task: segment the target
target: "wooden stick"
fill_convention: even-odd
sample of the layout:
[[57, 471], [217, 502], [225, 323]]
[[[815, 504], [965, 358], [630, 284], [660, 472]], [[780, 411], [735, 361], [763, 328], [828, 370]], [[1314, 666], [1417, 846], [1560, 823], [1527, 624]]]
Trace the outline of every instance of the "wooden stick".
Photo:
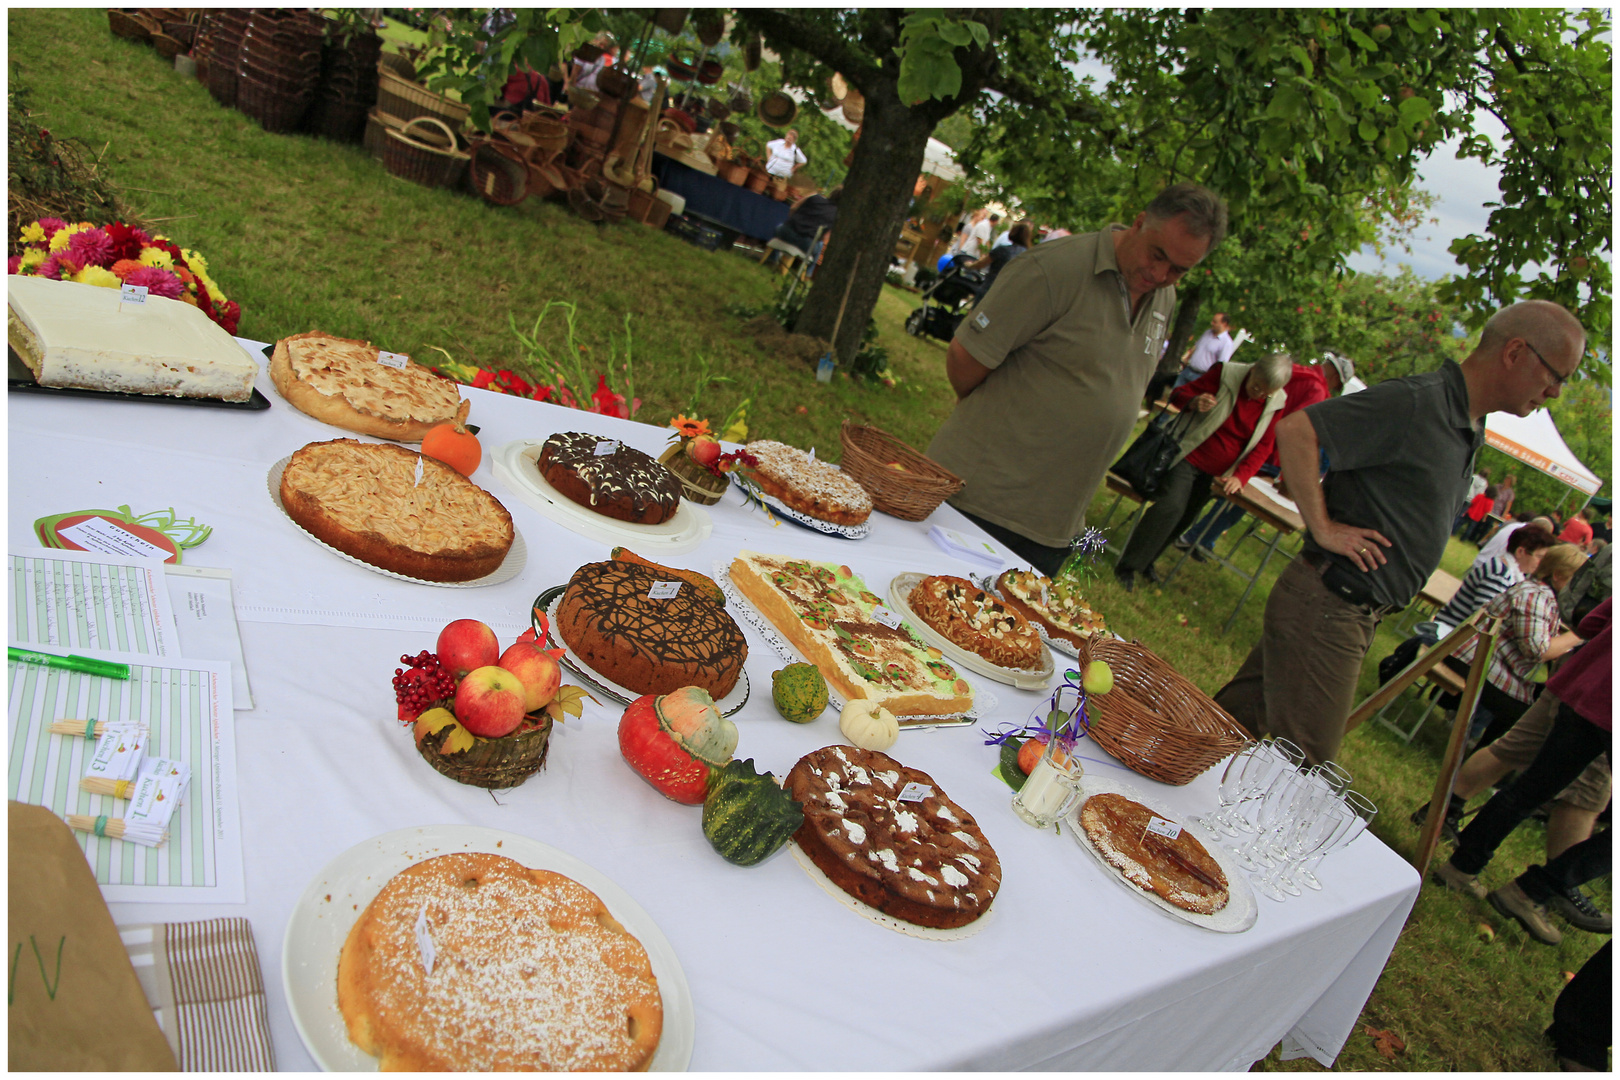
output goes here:
[[[83, 815], [73, 814], [66, 817], [67, 824], [73, 829], [96, 833], [98, 818], [90, 815]], [[125, 833], [125, 823], [122, 818], [104, 818], [104, 828], [97, 834], [112, 838], [122, 838]]]
[[97, 725], [101, 722], [95, 720], [69, 719], [64, 719], [53, 722], [49, 727], [49, 733], [88, 737], [96, 737], [94, 730], [87, 730], [92, 725]]
[[1500, 617], [1488, 616], [1479, 631], [1475, 655], [1454, 718], [1447, 746], [1431, 797], [1428, 813], [1421, 831], [1417, 853], [1413, 863], [1421, 878], [1425, 878], [1439, 840], [1454, 782], [1462, 761], [1467, 732], [1474, 714], [1500, 627]]
[[89, 793], [109, 796], [120, 799], [130, 799], [135, 785], [133, 780], [114, 780], [109, 778], [88, 776], [80, 778], [80, 788]]

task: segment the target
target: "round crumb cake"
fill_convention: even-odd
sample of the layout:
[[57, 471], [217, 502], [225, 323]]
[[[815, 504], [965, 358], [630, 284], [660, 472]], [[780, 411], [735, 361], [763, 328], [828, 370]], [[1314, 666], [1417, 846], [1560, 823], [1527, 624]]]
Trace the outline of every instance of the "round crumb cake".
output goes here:
[[749, 477], [759, 488], [794, 510], [823, 521], [846, 526], [859, 525], [867, 520], [873, 508], [871, 497], [856, 480], [835, 466], [815, 459], [804, 451], [773, 440], [757, 440], [746, 444], [745, 450], [756, 458], [758, 463]]

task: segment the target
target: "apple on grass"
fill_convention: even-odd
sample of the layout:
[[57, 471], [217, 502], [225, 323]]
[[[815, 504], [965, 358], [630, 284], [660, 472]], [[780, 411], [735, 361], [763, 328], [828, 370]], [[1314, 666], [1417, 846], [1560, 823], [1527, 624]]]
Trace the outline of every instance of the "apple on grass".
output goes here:
[[492, 629], [478, 620], [460, 619], [450, 623], [442, 629], [437, 641], [436, 652], [442, 666], [460, 679], [472, 670], [496, 664], [500, 651], [497, 637]]
[[517, 675], [502, 667], [489, 665], [477, 668], [467, 674], [458, 685], [455, 698], [455, 715], [460, 724], [474, 735], [486, 738], [498, 738], [515, 731], [525, 716], [525, 685]]
[[515, 675], [523, 684], [525, 692], [525, 711], [532, 713], [554, 700], [560, 686], [561, 672], [557, 659], [539, 647], [536, 637], [531, 629], [500, 655], [498, 666]]

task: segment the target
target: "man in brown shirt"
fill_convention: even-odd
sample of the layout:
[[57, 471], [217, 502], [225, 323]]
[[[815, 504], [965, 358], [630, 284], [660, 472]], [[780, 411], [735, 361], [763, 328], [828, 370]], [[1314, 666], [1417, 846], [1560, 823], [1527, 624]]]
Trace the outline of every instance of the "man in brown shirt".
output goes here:
[[1038, 569], [1050, 575], [1061, 564], [1071, 538], [1083, 528], [1086, 509], [1135, 424], [1139, 402], [1157, 364], [1175, 306], [1175, 282], [1220, 242], [1226, 230], [1226, 208], [1219, 196], [1196, 184], [1179, 184], [1163, 191], [1131, 225], [1047, 242], [1008, 263], [988, 293], [964, 320], [946, 355], [947, 372], [959, 401], [930, 444], [928, 455], [967, 481], [951, 504]]

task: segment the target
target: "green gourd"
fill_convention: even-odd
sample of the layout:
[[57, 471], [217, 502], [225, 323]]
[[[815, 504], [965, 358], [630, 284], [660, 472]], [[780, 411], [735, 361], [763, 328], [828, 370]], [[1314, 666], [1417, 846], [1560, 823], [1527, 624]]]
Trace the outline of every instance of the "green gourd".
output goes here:
[[704, 834], [716, 851], [728, 861], [740, 866], [756, 865], [778, 850], [803, 823], [802, 803], [791, 799], [770, 774], [760, 774], [755, 771], [753, 759], [733, 760], [711, 774], [708, 794], [703, 805], [702, 826]]
[[817, 668], [809, 663], [794, 663], [773, 673], [772, 682], [773, 703], [781, 715], [789, 721], [802, 724], [811, 722], [821, 715], [830, 700], [826, 681]]

